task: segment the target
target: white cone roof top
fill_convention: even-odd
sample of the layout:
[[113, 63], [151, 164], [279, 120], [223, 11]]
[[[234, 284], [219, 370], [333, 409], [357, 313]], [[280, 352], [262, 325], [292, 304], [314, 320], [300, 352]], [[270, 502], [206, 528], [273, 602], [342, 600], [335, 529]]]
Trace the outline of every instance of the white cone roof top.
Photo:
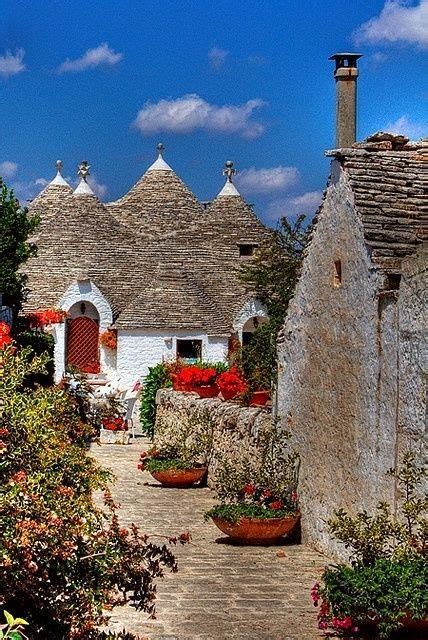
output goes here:
[[157, 144], [158, 157], [154, 163], [146, 170], [149, 171], [156, 170], [167, 171], [172, 171], [172, 168], [167, 164], [163, 158], [163, 152], [165, 148], [163, 144], [161, 143]]
[[219, 193], [217, 197], [230, 196], [240, 196], [240, 194], [233, 183], [232, 179], [235, 174], [236, 176], [237, 170], [233, 166], [234, 163], [229, 160], [225, 162], [225, 167], [222, 174], [226, 176], [226, 182], [225, 184]]
[[48, 184], [55, 185], [65, 186], [69, 187], [70, 186], [67, 181], [63, 178], [61, 173], [63, 168], [63, 164], [61, 160], [57, 160], [55, 164], [56, 168], [57, 168], [57, 172], [55, 178]]
[[90, 174], [89, 170], [90, 166], [87, 161], [82, 161], [77, 172], [80, 177], [80, 181], [77, 187], [74, 191], [74, 195], [78, 196], [82, 196], [86, 195], [95, 196], [94, 192], [88, 183], [87, 178]]

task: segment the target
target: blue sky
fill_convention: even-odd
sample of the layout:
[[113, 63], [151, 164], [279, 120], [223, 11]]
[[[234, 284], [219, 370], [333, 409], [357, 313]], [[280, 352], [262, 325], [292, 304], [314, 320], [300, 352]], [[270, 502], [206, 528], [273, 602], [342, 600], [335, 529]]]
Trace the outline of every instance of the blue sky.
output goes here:
[[363, 0], [357, 3], [344, 0], [131, 0], [112, 1], [2, 0], [0, 23], [0, 123], [0, 172], [23, 200], [33, 197], [54, 174], [53, 164], [59, 157], [64, 163], [64, 175], [75, 179], [77, 165], [83, 158], [90, 161], [94, 187], [104, 201], [114, 200], [128, 190], [155, 158], [155, 145], [161, 140], [166, 146], [165, 158], [201, 200], [211, 200], [223, 185], [222, 166], [226, 159], [233, 159], [239, 172], [236, 185], [248, 201], [254, 204], [259, 216], [273, 224], [279, 214], [314, 213], [328, 174], [328, 164], [323, 151], [334, 146], [334, 95], [333, 64], [327, 58], [336, 51], [355, 50], [365, 54], [360, 62], [358, 139], [385, 127], [409, 134], [413, 139], [428, 134], [428, 0]]

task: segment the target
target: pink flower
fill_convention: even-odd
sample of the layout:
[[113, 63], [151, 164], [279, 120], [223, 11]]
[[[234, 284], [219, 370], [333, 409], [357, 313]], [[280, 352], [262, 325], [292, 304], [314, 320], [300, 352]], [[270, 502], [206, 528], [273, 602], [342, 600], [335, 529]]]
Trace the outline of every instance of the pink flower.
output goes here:
[[291, 500], [294, 502], [297, 502], [298, 500], [298, 496], [296, 492], [292, 492], [291, 496]]
[[319, 600], [320, 599], [319, 588], [320, 586], [318, 582], [316, 582], [313, 586], [311, 590], [311, 598], [314, 604], [314, 606], [318, 606]]

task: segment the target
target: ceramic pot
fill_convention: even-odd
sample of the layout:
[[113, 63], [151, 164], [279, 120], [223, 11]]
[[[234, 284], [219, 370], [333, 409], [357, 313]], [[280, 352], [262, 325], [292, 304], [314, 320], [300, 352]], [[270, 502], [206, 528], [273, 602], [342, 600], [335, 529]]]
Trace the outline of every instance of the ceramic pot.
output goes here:
[[150, 472], [153, 478], [166, 487], [183, 488], [189, 488], [201, 480], [204, 476], [207, 470], [207, 467], [198, 467], [193, 469], [179, 470], [173, 469], [162, 471], [156, 471]]
[[250, 406], [265, 406], [268, 401], [270, 398], [270, 391], [256, 391], [252, 394], [250, 402]]
[[198, 394], [200, 398], [210, 398], [218, 396], [219, 390], [216, 384], [211, 384], [213, 385], [209, 385], [194, 387], [194, 389], [193, 390]]
[[230, 400], [234, 398], [238, 395], [236, 392], [236, 391], [225, 389], [221, 389], [221, 394], [223, 398], [225, 401]]
[[249, 545], [268, 545], [278, 543], [283, 536], [290, 534], [300, 519], [300, 514], [283, 518], [269, 518], [271, 519], [241, 517], [235, 524], [218, 517], [212, 517], [213, 522], [220, 530], [240, 544]]

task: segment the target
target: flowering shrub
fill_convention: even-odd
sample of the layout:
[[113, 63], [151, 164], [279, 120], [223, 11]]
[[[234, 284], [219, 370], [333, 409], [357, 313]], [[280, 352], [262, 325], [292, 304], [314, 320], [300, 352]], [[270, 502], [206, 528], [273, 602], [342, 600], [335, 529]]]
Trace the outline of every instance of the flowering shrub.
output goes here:
[[117, 331], [113, 329], [108, 329], [100, 334], [99, 340], [100, 344], [109, 349], [113, 350], [117, 350]]
[[220, 374], [217, 379], [217, 384], [225, 400], [226, 399], [231, 399], [239, 395], [246, 393], [248, 389], [248, 386], [239, 371], [236, 367], [232, 367], [227, 371]]
[[112, 431], [126, 431], [127, 427], [126, 421], [120, 417], [112, 417], [108, 418], [104, 418], [102, 421], [102, 425], [104, 429]]
[[196, 387], [207, 386], [215, 383], [217, 375], [217, 372], [215, 368], [203, 368], [194, 365], [190, 366], [184, 366], [175, 377], [174, 384], [174, 388], [178, 390], [191, 391]]
[[348, 636], [370, 625], [377, 628], [380, 638], [386, 638], [408, 620], [425, 620], [428, 613], [428, 598], [426, 587], [428, 576], [428, 564], [426, 560], [426, 552], [428, 528], [426, 517], [427, 498], [420, 491], [427, 471], [417, 467], [412, 454], [408, 453], [404, 458], [402, 468], [397, 471], [391, 470], [390, 474], [394, 475], [404, 496], [404, 501], [397, 516], [391, 514], [389, 506], [381, 502], [373, 516], [364, 511], [352, 517], [342, 510], [337, 511], [329, 523], [330, 532], [351, 551], [351, 566], [343, 564], [325, 569], [321, 584], [314, 584], [311, 595], [315, 606], [319, 606], [318, 620], [319, 628], [325, 630], [330, 629], [342, 636]]
[[[1, 353], [0, 372], [0, 427], [2, 456], [0, 480], [3, 490], [1, 509], [2, 533], [0, 540], [0, 603], [9, 611], [18, 611], [30, 624], [32, 639], [73, 640], [99, 638], [97, 627], [104, 622], [103, 610], [129, 601], [135, 608], [154, 614], [155, 578], [162, 576], [165, 568], [177, 569], [175, 558], [167, 547], [154, 544], [134, 526], [127, 528], [119, 526], [117, 508], [108, 491], [109, 473], [101, 468], [74, 439], [82, 430], [81, 420], [68, 394], [59, 387], [25, 389], [25, 374], [42, 370], [48, 357], [30, 357], [29, 349], [13, 354], [9, 345]], [[92, 492], [97, 489], [104, 490], [105, 509], [101, 511], [92, 503]]]
[[144, 379], [143, 389], [140, 401], [140, 422], [143, 433], [150, 438], [153, 437], [156, 417], [156, 394], [159, 389], [164, 388], [171, 387], [172, 384], [168, 367], [165, 363], [160, 363], [153, 367], [150, 367], [147, 375]]
[[261, 440], [261, 457], [257, 461], [254, 456], [244, 456], [232, 461], [227, 458], [221, 460], [215, 475], [215, 481], [218, 496], [222, 502], [206, 513], [207, 518], [217, 516], [236, 523], [241, 516], [263, 518], [283, 517], [298, 514], [297, 480], [299, 461], [298, 455], [294, 452], [288, 452], [279, 436], [277, 423], [274, 422], [270, 430], [266, 432]]
[[59, 323], [63, 323], [67, 316], [66, 312], [60, 309], [55, 309], [51, 308], [44, 310], [40, 310], [27, 314], [27, 317], [30, 328], [41, 328], [47, 325]]
[[10, 327], [7, 323], [3, 322], [0, 322], [0, 350], [4, 348], [6, 345], [10, 345], [12, 342], [12, 338], [10, 334]]

